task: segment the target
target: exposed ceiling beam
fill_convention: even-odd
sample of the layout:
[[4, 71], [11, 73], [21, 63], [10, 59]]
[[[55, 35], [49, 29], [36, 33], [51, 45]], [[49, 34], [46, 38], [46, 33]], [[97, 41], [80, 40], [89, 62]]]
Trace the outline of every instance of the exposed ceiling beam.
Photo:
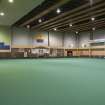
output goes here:
[[[88, 13], [87, 14], [73, 18], [74, 19], [69, 19], [63, 22], [57, 23], [59, 24], [49, 25], [48, 27], [42, 28], [40, 29], [47, 29], [45, 30], [49, 29], [47, 30], [52, 29], [56, 27], [57, 28], [62, 27], [68, 25], [69, 25], [69, 24], [72, 20], [73, 24], [87, 20], [90, 20], [90, 17]], [[103, 9], [92, 12], [94, 15], [94, 17], [98, 17], [104, 15], [105, 15], [105, 8], [103, 8]]]
[[[87, 9], [85, 13], [85, 10], [84, 11], [85, 14], [82, 14], [81, 15], [78, 13], [77, 14], [70, 15], [69, 18], [68, 17], [66, 17], [66, 20], [64, 18], [63, 21], [60, 21], [60, 22], [56, 21], [56, 23], [54, 24], [53, 23], [47, 24], [47, 26], [46, 25], [45, 26], [40, 27], [41, 29], [44, 29], [44, 28], [47, 29], [48, 28], [49, 29], [49, 28], [60, 27], [61, 25], [63, 26], [64, 25], [65, 26], [65, 23], [67, 25], [72, 22], [73, 25], [78, 20], [82, 19], [85, 20], [85, 18], [89, 17], [88, 18], [91, 18], [91, 16], [93, 16], [96, 17], [97, 14], [100, 14], [102, 12], [102, 14], [105, 14], [105, 7], [101, 9], [95, 11], [96, 10], [92, 11], [92, 9], [89, 9], [90, 11], [87, 12]], [[105, 6], [105, 3], [102, 4]], [[90, 15], [91, 13], [92, 15]], [[92, 12], [91, 12], [92, 11]]]
[[97, 28], [105, 26], [105, 18], [104, 21], [100, 21], [96, 23], [95, 22], [95, 26], [91, 26], [91, 23], [85, 24], [87, 25], [83, 24], [85, 25], [80, 25], [80, 27], [76, 26], [72, 28], [68, 28], [60, 29], [60, 31], [69, 31], [73, 30], [78, 31], [83, 31], [89, 29], [87, 30], [92, 30], [93, 27]]
[[35, 16], [24, 23], [19, 26], [24, 26], [28, 24], [41, 17], [42, 17], [50, 12], [55, 9], [68, 2], [70, 0], [58, 0], [58, 3], [57, 1], [56, 5], [51, 6], [51, 7], [37, 15], [38, 16]]
[[[105, 5], [105, 4], [102, 3], [102, 4], [99, 4], [97, 7], [92, 7], [92, 8], [90, 8], [90, 3], [88, 3], [72, 10], [72, 11], [68, 11], [68, 12], [66, 12], [54, 18], [51, 19], [49, 20], [44, 22], [33, 27], [32, 27], [32, 29], [39, 28], [39, 27], [42, 27], [42, 28], [48, 26], [49, 25], [55, 24], [59, 22], [65, 20], [71, 17], [72, 18], [73, 16], [76, 16], [76, 15], [82, 14], [82, 13], [87, 13], [85, 11], [81, 11], [85, 9], [88, 8], [87, 10], [87, 12], [94, 10], [95, 9], [101, 7], [102, 5]], [[96, 0], [96, 1], [94, 1], [94, 6], [97, 3], [101, 2], [102, 0]], [[65, 17], [64, 19], [63, 17]], [[90, 9], [89, 8], [90, 8]], [[67, 17], [66, 17], [67, 16]]]
[[[80, 27], [84, 28], [88, 26], [88, 27], [92, 28], [93, 27], [97, 26], [99, 24], [103, 24], [101, 23], [105, 22], [105, 18], [103, 18], [101, 19], [94, 22], [95, 23], [90, 22], [77, 25], [71, 27], [61, 28], [62, 29], [75, 29], [79, 27], [80, 29]], [[60, 30], [60, 29], [59, 28], [59, 30]], [[95, 25], [95, 26], [94, 26], [94, 25]]]

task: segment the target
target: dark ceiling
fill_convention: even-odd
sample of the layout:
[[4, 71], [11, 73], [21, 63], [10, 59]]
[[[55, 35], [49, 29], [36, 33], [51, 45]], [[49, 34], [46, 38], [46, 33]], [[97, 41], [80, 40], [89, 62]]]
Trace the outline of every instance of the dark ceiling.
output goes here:
[[[93, 27], [97, 29], [100, 28], [105, 27], [105, 0], [45, 0], [42, 4], [35, 8], [29, 13], [22, 18], [13, 25], [21, 27], [27, 27], [25, 26], [30, 25], [31, 29], [38, 30], [44, 30], [49, 31], [54, 29], [55, 28], [59, 31], [79, 31], [92, 30]], [[60, 8], [61, 12], [60, 14], [57, 14], [56, 11], [57, 8]], [[91, 21], [92, 16], [93, 17], [95, 18], [95, 21]], [[42, 19], [42, 22], [40, 23], [37, 21], [40, 19]], [[74, 25], [71, 27], [68, 25], [70, 24]]]

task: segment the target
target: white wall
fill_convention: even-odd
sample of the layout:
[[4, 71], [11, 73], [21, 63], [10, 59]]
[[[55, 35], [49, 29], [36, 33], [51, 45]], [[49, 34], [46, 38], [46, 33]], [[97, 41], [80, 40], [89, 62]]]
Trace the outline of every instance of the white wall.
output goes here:
[[24, 29], [17, 28], [13, 28], [12, 32], [13, 30], [12, 37], [12, 46], [31, 46], [32, 44], [32, 37], [31, 39], [30, 34], [28, 30]]
[[[32, 45], [35, 46], [48, 46], [48, 32], [37, 32], [33, 31], [31, 32], [32, 40]], [[41, 39], [43, 40], [43, 42], [39, 42], [36, 40]]]
[[93, 32], [93, 37], [94, 41], [96, 39], [105, 39], [105, 29], [99, 29], [101, 30], [97, 30]]
[[51, 47], [62, 47], [63, 45], [63, 33], [59, 32], [50, 32], [49, 35], [49, 42]]
[[64, 47], [69, 48], [76, 48], [77, 44], [76, 43], [76, 34], [71, 32], [66, 32], [64, 35]]
[[[3, 38], [6, 40], [4, 40], [7, 44], [11, 42], [12, 42], [12, 46], [35, 46], [39, 45], [48, 46], [48, 32], [39, 32], [33, 31], [29, 32], [29, 30], [21, 28], [13, 28], [12, 33], [12, 40], [11, 37], [11, 31], [10, 27], [8, 27], [0, 26], [0, 32], [1, 36], [2, 34], [4, 35], [0, 37], [1, 42]], [[51, 47], [63, 47], [64, 44], [64, 47], [72, 47], [71, 45], [73, 45], [73, 49], [74, 48], [76, 48], [78, 43], [77, 42], [76, 37], [77, 37], [75, 33], [69, 32], [63, 33], [65, 32], [49, 32], [49, 43]], [[82, 48], [84, 47], [82, 46], [86, 44], [88, 47], [88, 42], [90, 39], [90, 32], [88, 31], [83, 32], [79, 33], [79, 47]], [[105, 39], [105, 29], [99, 29], [101, 30], [97, 30], [93, 32], [93, 39]], [[44, 39], [44, 42], [42, 43], [37, 43], [36, 38], [36, 36], [40, 35], [38, 36], [42, 35]], [[5, 37], [6, 34], [6, 39]]]
[[88, 42], [90, 39], [90, 32], [88, 31], [86, 32], [81, 32], [79, 35], [79, 48], [84, 48], [89, 46]]

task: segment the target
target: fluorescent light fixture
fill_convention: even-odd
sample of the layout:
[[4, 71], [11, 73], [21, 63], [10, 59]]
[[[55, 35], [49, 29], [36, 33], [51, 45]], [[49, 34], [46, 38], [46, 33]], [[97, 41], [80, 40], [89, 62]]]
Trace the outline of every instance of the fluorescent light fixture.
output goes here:
[[95, 18], [93, 17], [90, 19], [93, 21], [95, 21]]
[[13, 0], [8, 0], [9, 3], [13, 3], [15, 1]]
[[41, 23], [42, 21], [42, 19], [39, 19], [38, 22]]
[[68, 25], [71, 27], [74, 25], [70, 24]]
[[76, 35], [77, 34], [80, 32], [76, 31]]
[[4, 16], [6, 14], [4, 12], [0, 12], [0, 16]]
[[95, 31], [96, 29], [97, 28], [93, 27], [92, 30]]
[[27, 25], [28, 30], [30, 27], [30, 25]]
[[61, 10], [58, 8], [56, 12], [57, 12], [57, 14], [61, 13]]
[[54, 28], [54, 31], [58, 30], [56, 29], [58, 28]]

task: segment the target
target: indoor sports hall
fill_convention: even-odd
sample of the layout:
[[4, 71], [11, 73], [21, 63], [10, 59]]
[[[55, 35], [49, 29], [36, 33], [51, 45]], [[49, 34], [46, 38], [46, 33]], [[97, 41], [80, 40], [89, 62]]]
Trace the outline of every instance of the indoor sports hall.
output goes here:
[[0, 0], [0, 105], [105, 105], [105, 0]]

